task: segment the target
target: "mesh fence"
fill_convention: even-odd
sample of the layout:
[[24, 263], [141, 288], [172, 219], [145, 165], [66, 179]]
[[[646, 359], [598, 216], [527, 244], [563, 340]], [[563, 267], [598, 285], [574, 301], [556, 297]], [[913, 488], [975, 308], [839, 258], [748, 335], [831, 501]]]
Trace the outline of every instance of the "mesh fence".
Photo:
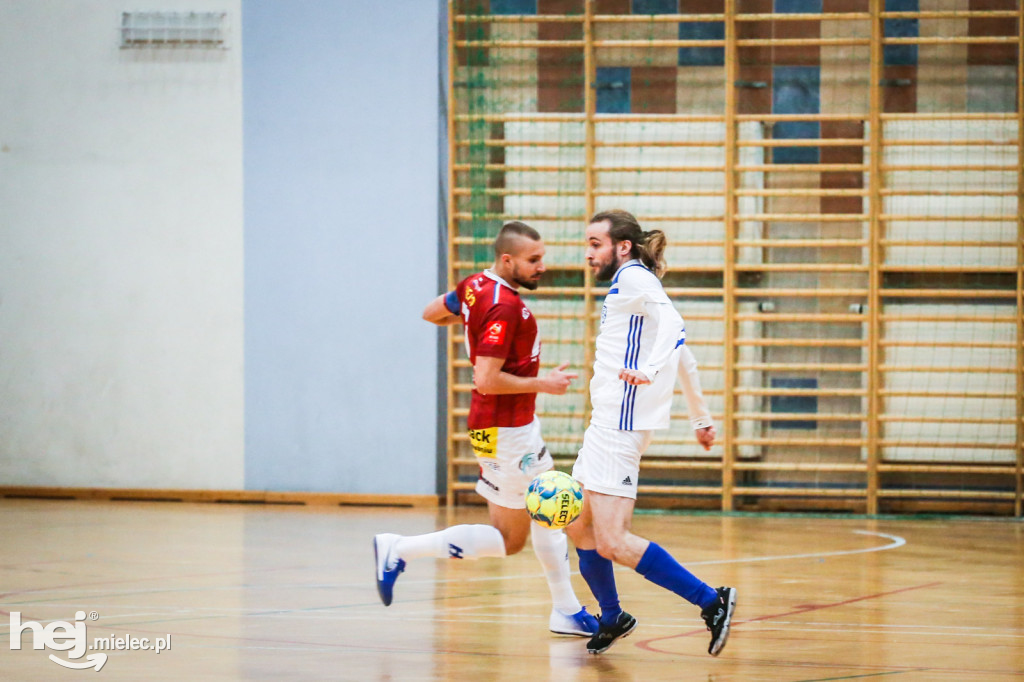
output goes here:
[[[622, 207], [668, 235], [666, 288], [686, 322], [688, 343], [701, 364], [704, 391], [719, 429], [719, 441], [709, 453], [697, 447], [679, 398], [671, 430], [659, 432], [642, 465], [641, 491], [657, 504], [739, 509], [834, 508], [872, 512], [972, 508], [1022, 514], [1022, 394], [1024, 387], [1021, 139], [1021, 8], [1016, 0], [789, 0], [460, 0], [450, 5], [452, 163], [450, 277], [452, 282], [492, 264], [491, 242], [504, 220], [525, 220], [545, 237], [549, 273], [528, 301], [540, 324], [544, 368], [568, 361], [583, 377], [567, 396], [539, 396], [545, 440], [563, 467], [573, 461], [588, 420], [587, 381], [605, 283], [595, 282], [583, 263], [583, 228], [594, 211]], [[475, 467], [464, 434], [472, 377], [458, 331], [451, 335], [450, 495], [472, 489]]]

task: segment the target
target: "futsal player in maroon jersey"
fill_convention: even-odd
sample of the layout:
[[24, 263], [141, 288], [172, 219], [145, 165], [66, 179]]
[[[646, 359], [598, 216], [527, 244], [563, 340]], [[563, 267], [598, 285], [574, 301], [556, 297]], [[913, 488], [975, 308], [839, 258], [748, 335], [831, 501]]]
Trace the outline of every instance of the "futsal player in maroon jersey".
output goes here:
[[523, 549], [528, 534], [545, 574], [553, 602], [548, 628], [555, 633], [591, 637], [598, 631], [598, 621], [583, 608], [571, 588], [566, 536], [561, 529], [546, 529], [532, 522], [525, 509], [524, 494], [532, 478], [554, 466], [543, 440], [535, 411], [536, 393], [564, 394], [576, 375], [566, 372], [566, 363], [539, 377], [540, 341], [535, 317], [520, 298], [519, 289], [535, 290], [545, 269], [543, 259], [545, 248], [538, 232], [522, 222], [505, 223], [494, 242], [495, 260], [493, 267], [459, 281], [455, 289], [430, 301], [423, 313], [424, 319], [440, 326], [461, 322], [465, 327], [466, 348], [475, 376], [468, 421], [470, 441], [481, 469], [475, 490], [487, 501], [490, 524], [461, 524], [423, 535], [408, 536], [386, 533], [374, 537], [377, 588], [385, 607], [392, 602], [394, 583], [411, 560], [426, 557], [461, 559], [510, 556]]

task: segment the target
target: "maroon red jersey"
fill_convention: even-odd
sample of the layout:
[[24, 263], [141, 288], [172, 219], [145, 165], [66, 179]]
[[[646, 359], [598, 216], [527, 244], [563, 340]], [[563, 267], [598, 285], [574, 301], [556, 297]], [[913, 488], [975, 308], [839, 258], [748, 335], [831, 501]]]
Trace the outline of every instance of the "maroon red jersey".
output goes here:
[[[540, 346], [536, 321], [516, 290], [490, 271], [485, 271], [466, 278], [458, 283], [454, 292], [465, 328], [465, 336], [470, 362], [474, 364], [478, 356], [504, 358], [503, 371], [516, 376], [536, 377], [538, 373]], [[483, 395], [473, 389], [468, 424], [468, 429], [480, 429], [494, 427], [515, 427], [527, 425], [534, 419], [536, 393], [493, 395]]]

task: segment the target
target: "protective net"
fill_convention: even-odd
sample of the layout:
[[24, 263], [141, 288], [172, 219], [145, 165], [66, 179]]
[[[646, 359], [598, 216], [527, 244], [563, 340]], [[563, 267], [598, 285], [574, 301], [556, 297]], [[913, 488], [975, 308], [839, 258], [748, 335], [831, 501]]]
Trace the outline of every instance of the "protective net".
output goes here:
[[[583, 263], [583, 228], [594, 211], [621, 207], [668, 236], [666, 288], [686, 322], [688, 344], [701, 364], [703, 389], [720, 434], [708, 453], [695, 443], [682, 399], [676, 399], [672, 429], [659, 433], [643, 461], [641, 488], [655, 504], [733, 508], [835, 508], [859, 511], [950, 510], [969, 502], [978, 509], [1021, 514], [1024, 367], [1021, 141], [1021, 8], [1016, 0], [591, 0], [459, 0], [451, 4], [451, 281], [491, 265], [493, 239], [504, 220], [525, 220], [545, 237], [549, 273], [527, 300], [541, 327], [543, 370], [567, 361], [583, 376], [566, 396], [539, 396], [545, 439], [563, 468], [573, 460], [588, 420], [587, 382], [605, 283], [595, 282]], [[449, 493], [472, 489], [475, 467], [464, 434], [472, 371], [452, 334]]]

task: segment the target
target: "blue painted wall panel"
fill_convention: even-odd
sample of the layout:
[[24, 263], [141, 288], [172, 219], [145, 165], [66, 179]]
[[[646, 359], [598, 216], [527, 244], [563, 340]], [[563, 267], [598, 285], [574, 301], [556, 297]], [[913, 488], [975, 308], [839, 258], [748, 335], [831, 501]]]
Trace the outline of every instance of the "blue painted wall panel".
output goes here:
[[627, 67], [597, 67], [596, 72], [596, 113], [631, 113], [631, 69]]
[[[818, 410], [818, 401], [817, 396], [782, 395], [782, 396], [770, 396], [770, 408], [773, 413], [801, 413], [816, 414]], [[819, 386], [816, 378], [783, 378], [771, 378], [771, 388], [815, 389]], [[770, 422], [771, 428], [786, 429], [813, 430], [817, 428], [817, 420], [811, 419], [807, 420], [774, 420]]]
[[[772, 96], [772, 112], [778, 114], [807, 114], [820, 112], [820, 68], [815, 66], [780, 66], [773, 69]], [[797, 121], [780, 121], [773, 124], [773, 138], [778, 139], [816, 139], [820, 137], [820, 126], [819, 122]], [[819, 147], [778, 147], [773, 150], [773, 163], [792, 164], [804, 163], [811, 164], [818, 163], [820, 155]]]
[[490, 7], [491, 14], [498, 15], [537, 15], [537, 0], [491, 0]]
[[243, 5], [246, 387], [246, 488], [252, 489], [423, 494], [435, 493], [436, 328], [419, 319], [424, 304], [438, 293], [438, 3], [419, 0], [379, 0], [372, 2], [246, 0]]
[[[918, 61], [918, 45], [883, 45], [883, 60], [885, 65], [916, 65]], [[883, 23], [884, 37], [899, 38], [915, 38], [919, 36], [919, 23], [917, 19], [884, 19]], [[919, 10], [919, 0], [885, 0], [885, 11], [896, 12], [915, 12]]]
[[800, 14], [821, 13], [823, 4], [821, 0], [775, 0], [774, 5], [774, 11], [778, 13], [791, 13]]
[[633, 14], [674, 14], [678, 13], [678, 0], [632, 0], [632, 4], [631, 8]]
[[[678, 51], [678, 66], [719, 66], [724, 65], [725, 47], [681, 47]], [[678, 36], [680, 40], [724, 40], [725, 36], [724, 22], [679, 22]]]

